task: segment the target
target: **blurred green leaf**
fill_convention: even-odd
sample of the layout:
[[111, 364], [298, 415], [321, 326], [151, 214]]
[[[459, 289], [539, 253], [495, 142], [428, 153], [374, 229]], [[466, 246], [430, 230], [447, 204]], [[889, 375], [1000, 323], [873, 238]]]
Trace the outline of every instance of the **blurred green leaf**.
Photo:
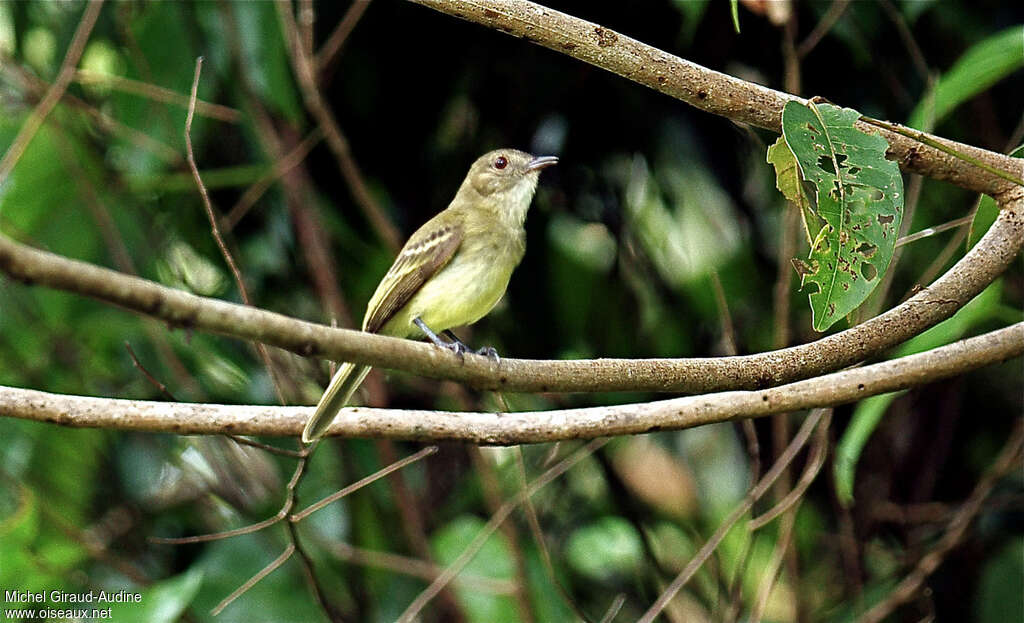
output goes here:
[[111, 620], [128, 623], [172, 623], [180, 620], [181, 615], [192, 602], [198, 592], [203, 580], [203, 571], [199, 568], [195, 567], [177, 576], [158, 582], [141, 591], [141, 600], [137, 602], [112, 603], [111, 610]]
[[956, 107], [1024, 66], [1024, 25], [1016, 25], [989, 37], [971, 46], [950, 69], [936, 83], [932, 91], [926, 94], [911, 115], [907, 125], [920, 129], [936, 125], [952, 112]]
[[1009, 541], [986, 565], [982, 573], [975, 598], [975, 610], [978, 623], [1001, 623], [1013, 621], [1024, 621], [1024, 601], [1021, 597], [1021, 590], [1024, 585], [1024, 537], [1017, 536]]
[[[853, 503], [853, 495], [856, 466], [864, 446], [892, 402], [905, 392], [896, 392], [869, 397], [857, 404], [850, 422], [837, 445], [833, 469], [837, 497], [841, 503], [848, 506]], [[973, 328], [997, 316], [1000, 312], [999, 303], [1002, 291], [1001, 280], [997, 280], [964, 306], [952, 317], [908, 341], [893, 352], [893, 359], [930, 350], [962, 338]]]
[[740, 33], [740, 28], [738, 12], [738, 6], [739, 0], [730, 0], [730, 6], [731, 16], [734, 28], [736, 33]]
[[817, 214], [825, 221], [811, 248], [809, 270], [802, 275], [802, 288], [810, 284], [817, 289], [809, 292], [814, 330], [823, 331], [860, 305], [880, 282], [892, 256], [903, 213], [903, 186], [898, 164], [884, 159], [888, 143], [879, 136], [862, 133], [853, 126], [860, 115], [857, 111], [824, 104], [803, 105], [790, 100], [783, 111], [783, 137], [796, 158], [803, 178], [814, 183]]
[[566, 548], [566, 554], [570, 565], [578, 572], [593, 580], [604, 581], [629, 577], [636, 573], [643, 558], [643, 549], [640, 536], [627, 520], [616, 516], [606, 516], [588, 525], [578, 528], [569, 538]]
[[[514, 622], [520, 619], [511, 596], [491, 594], [461, 586], [456, 582], [455, 591], [469, 622], [489, 623]], [[464, 516], [447, 523], [432, 537], [431, 546], [439, 564], [447, 566], [452, 564], [484, 527], [485, 522], [476, 517]], [[497, 579], [512, 579], [515, 575], [515, 567], [508, 544], [498, 532], [488, 537], [481, 549], [465, 567], [465, 573]]]
[[[970, 250], [984, 235], [995, 221], [998, 216], [999, 208], [994, 199], [988, 195], [983, 195], [971, 223], [969, 232], [966, 243], [967, 250]], [[1010, 155], [1017, 158], [1024, 158], [1024, 144], [1013, 150]]]

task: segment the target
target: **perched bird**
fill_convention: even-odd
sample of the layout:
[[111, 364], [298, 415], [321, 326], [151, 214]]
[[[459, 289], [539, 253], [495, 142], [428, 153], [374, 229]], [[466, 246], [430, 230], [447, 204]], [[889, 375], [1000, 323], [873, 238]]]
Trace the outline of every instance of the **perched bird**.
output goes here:
[[[474, 162], [449, 206], [420, 227], [408, 240], [378, 286], [367, 307], [362, 327], [363, 331], [396, 337], [421, 339], [425, 337], [438, 346], [460, 353], [467, 349], [448, 330], [454, 327], [472, 324], [488, 313], [504, 294], [513, 271], [525, 253], [524, 221], [537, 185], [540, 170], [558, 162], [554, 156], [537, 157], [512, 149], [499, 149], [483, 155]], [[369, 371], [369, 366], [344, 363], [337, 371], [303, 431], [302, 441], [308, 443], [322, 437], [341, 408], [346, 405]], [[493, 349], [484, 349], [477, 354], [495, 354]], [[443, 333], [452, 339], [447, 342], [438, 335]]]

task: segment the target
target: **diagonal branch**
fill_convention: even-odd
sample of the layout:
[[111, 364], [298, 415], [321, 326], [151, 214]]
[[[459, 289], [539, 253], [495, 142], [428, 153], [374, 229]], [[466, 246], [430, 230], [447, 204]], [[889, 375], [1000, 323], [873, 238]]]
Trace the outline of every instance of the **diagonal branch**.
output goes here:
[[[1024, 354], [1024, 322], [911, 356], [847, 370], [766, 390], [726, 392], [646, 403], [538, 412], [488, 413], [346, 408], [337, 416], [330, 434], [352, 437], [388, 438], [427, 441], [453, 440], [484, 444], [519, 444], [682, 429], [713, 423], [853, 402], [871, 396], [926, 384]], [[226, 433], [273, 436], [298, 436], [310, 413], [310, 407], [246, 406], [136, 401], [60, 395], [0, 386], [0, 415], [77, 427], [93, 427], [192, 434]]]
[[836, 370], [875, 356], [953, 315], [1004, 271], [1024, 245], [1024, 189], [1019, 189], [1016, 198], [1007, 204], [982, 240], [942, 277], [900, 305], [850, 329], [807, 344], [745, 356], [683, 359], [501, 360], [469, 355], [463, 358], [427, 344], [342, 329], [334, 329], [271, 312], [187, 293], [149, 281], [28, 247], [0, 234], [0, 271], [18, 280], [82, 294], [161, 319], [170, 325], [258, 341], [306, 356], [319, 356], [459, 381], [481, 388], [508, 391], [579, 392], [630, 390], [698, 393], [723, 390], [764, 388]]
[[[410, 0], [418, 4], [522, 38], [606, 70], [681, 100], [699, 109], [729, 118], [733, 121], [781, 132], [781, 114], [787, 101], [804, 99], [705, 68], [597, 24], [524, 0]], [[982, 170], [965, 166], [959, 159], [890, 130], [877, 128], [862, 121], [857, 124], [862, 131], [880, 133], [891, 145], [887, 157], [898, 162], [904, 170], [951, 182], [966, 189], [997, 196], [1012, 188], [1014, 184]], [[1020, 163], [1004, 155], [930, 135], [925, 136], [1011, 175], [1020, 176]]]

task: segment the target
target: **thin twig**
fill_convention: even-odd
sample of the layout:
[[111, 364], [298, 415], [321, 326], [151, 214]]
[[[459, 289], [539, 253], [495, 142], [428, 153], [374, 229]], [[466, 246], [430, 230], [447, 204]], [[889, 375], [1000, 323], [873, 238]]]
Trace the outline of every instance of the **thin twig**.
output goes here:
[[257, 532], [280, 522], [286, 515], [283, 509], [273, 516], [264, 520], [239, 528], [213, 533], [183, 537], [160, 537], [150, 536], [147, 540], [152, 543], [163, 545], [180, 545], [210, 542]]
[[294, 458], [300, 458], [305, 455], [303, 450], [290, 450], [255, 441], [238, 435], [230, 434], [224, 435], [236, 443], [263, 450], [279, 456], [284, 456]]
[[[513, 595], [519, 620], [525, 623], [533, 623], [534, 619], [526, 593], [528, 585], [526, 562], [517, 532], [516, 526], [509, 522], [505, 522], [500, 525], [499, 529], [504, 537], [514, 565], [517, 589]], [[493, 513], [501, 506], [502, 498], [501, 486], [494, 468], [479, 446], [469, 448], [474, 468], [478, 475], [488, 512]]]
[[[244, 304], [251, 305], [251, 301], [241, 272], [227, 246], [221, 233], [207, 189], [201, 178], [196, 162], [191, 137], [191, 127], [194, 115], [199, 81], [201, 73], [203, 58], [199, 56], [196, 61], [194, 75], [189, 100], [184, 133], [188, 165], [196, 185], [200, 193], [213, 236], [219, 249], [233, 276]], [[273, 384], [279, 400], [282, 405], [287, 403], [268, 351], [262, 342], [256, 341], [254, 344]]]
[[315, 63], [317, 71], [322, 74], [327, 66], [333, 63], [345, 42], [368, 7], [371, 0], [354, 0], [343, 17], [316, 54]]
[[871, 125], [876, 126], [917, 141], [932, 148], [952, 156], [995, 176], [1019, 186], [1024, 186], [1024, 179], [993, 166], [963, 151], [945, 144], [929, 136], [925, 132], [861, 115], [860, 120]]
[[[524, 502], [524, 511], [528, 525], [541, 558], [548, 580], [556, 589], [563, 601], [582, 621], [589, 622], [590, 618], [585, 613], [556, 575], [552, 561], [550, 550], [547, 546], [536, 509], [530, 497], [525, 497]], [[528, 486], [528, 481], [525, 463], [521, 446], [515, 446], [513, 450], [515, 455], [518, 472], [520, 488], [525, 490]]]
[[405, 467], [430, 455], [435, 454], [438, 450], [438, 446], [428, 446], [414, 454], [389, 465], [384, 468], [353, 483], [298, 512], [291, 514], [288, 519], [292, 522], [297, 522], [337, 500], [350, 494], [355, 491], [368, 485], [377, 480]]
[[169, 390], [166, 385], [155, 378], [140, 362], [130, 344], [126, 339], [124, 345], [134, 365], [147, 379], [147, 380], [172, 402], [177, 402], [176, 398]]
[[796, 51], [798, 57], [802, 58], [806, 56], [813, 50], [839, 19], [850, 4], [850, 0], [833, 0], [829, 8], [809, 35], [797, 46]]
[[398, 623], [411, 623], [422, 609], [446, 586], [452, 581], [475, 556], [494, 532], [522, 502], [607, 443], [608, 439], [595, 439], [548, 470], [500, 508], [454, 561], [445, 570], [442, 574], [414, 599], [398, 619]]
[[264, 193], [280, 178], [302, 162], [309, 153], [320, 141], [323, 137], [322, 129], [318, 127], [312, 131], [295, 147], [281, 158], [276, 160], [272, 169], [251, 185], [243, 194], [222, 220], [223, 228], [228, 231], [232, 230]]
[[615, 597], [604, 615], [600, 621], [600, 623], [611, 623], [618, 614], [626, 601], [626, 597], [625, 594], [619, 593]]
[[829, 410], [829, 416], [817, 430], [815, 439], [810, 451], [810, 456], [804, 471], [792, 490], [772, 508], [761, 515], [751, 519], [748, 525], [748, 530], [752, 532], [758, 530], [795, 505], [803, 496], [809, 486], [813, 483], [825, 461], [827, 455], [829, 422], [831, 415], [831, 410]]
[[355, 199], [377, 234], [396, 252], [401, 246], [402, 241], [398, 231], [370, 193], [347, 140], [335, 118], [323, 99], [316, 83], [316, 73], [311, 60], [304, 52], [293, 14], [290, 0], [277, 0], [276, 4], [288, 45], [289, 55], [307, 108], [324, 131], [328, 145], [332, 151], [340, 171]]
[[815, 410], [807, 417], [790, 444], [775, 463], [720, 525], [716, 531], [637, 622], [640, 623], [652, 623], [661, 613], [669, 603], [711, 555], [734, 525], [772, 485], [806, 443], [812, 432], [823, 418], [828, 418], [829, 410]]
[[912, 572], [899, 582], [886, 598], [875, 605], [858, 619], [858, 623], [879, 623], [888, 617], [900, 605], [912, 598], [918, 591], [927, 578], [938, 568], [947, 554], [963, 540], [974, 518], [983, 507], [984, 502], [998, 481], [1019, 463], [1024, 442], [1024, 418], [1018, 418], [1008, 439], [994, 462], [975, 487], [971, 494], [950, 522], [945, 533], [934, 548], [920, 560]]
[[41, 101], [33, 110], [10, 145], [0, 162], [0, 182], [4, 182], [47, 117], [63, 95], [71, 81], [77, 64], [99, 15], [104, 0], [92, 0], [87, 4], [68, 49], [56, 79]]
[[[340, 559], [348, 563], [387, 570], [396, 573], [433, 581], [444, 571], [443, 567], [431, 562], [390, 552], [369, 550], [357, 547], [344, 542], [323, 540], [318, 545]], [[490, 577], [466, 573], [459, 576], [455, 582], [461, 586], [475, 590], [498, 595], [511, 595], [517, 590], [517, 583], [511, 580]]]
[[[796, 512], [802, 499], [797, 499], [796, 504], [783, 515], [779, 525], [779, 532], [776, 544], [767, 566], [762, 573], [762, 577], [754, 600], [754, 604], [747, 619], [753, 623], [760, 623], [767, 605], [768, 600], [779, 576], [783, 561], [790, 550], [793, 532], [796, 522]], [[802, 599], [796, 599], [793, 607], [798, 607]]]
[[[115, 75], [83, 69], [75, 70], [74, 81], [84, 84], [102, 84], [118, 91], [139, 95], [151, 100], [170, 104], [178, 107], [187, 109], [189, 105], [189, 97], [170, 89], [146, 82], [139, 81]], [[241, 119], [241, 112], [230, 107], [201, 100], [196, 100], [195, 111], [197, 115], [211, 118], [231, 123], [238, 123]]]
[[[299, 557], [304, 574], [317, 602], [327, 617], [334, 623], [341, 623], [346, 620], [337, 609], [328, 601], [326, 592], [316, 572], [312, 559], [303, 547], [299, 538], [297, 525], [293, 520], [286, 523], [290, 541]], [[293, 505], [298, 503], [297, 496], [292, 499]]]
[[287, 561], [295, 551], [296, 547], [294, 543], [289, 543], [285, 549], [279, 556], [250, 578], [224, 599], [217, 606], [211, 610], [211, 614], [215, 616], [219, 615], [225, 608], [254, 586], [260, 581]]
[[896, 27], [900, 37], [921, 79], [928, 83], [929, 91], [934, 83], [935, 78], [933, 73], [930, 69], [921, 48], [916, 41], [911, 30], [902, 14], [889, 0], [880, 0], [879, 4]]
[[897, 240], [896, 245], [898, 247], [929, 237], [942, 232], [964, 226], [970, 224], [973, 220], [975, 215], [972, 214], [932, 227], [927, 228], [911, 234], [902, 237]]
[[713, 288], [720, 323], [725, 354], [732, 357], [738, 353], [734, 328], [730, 313], [726, 296], [720, 279], [716, 270], [712, 269], [710, 273], [710, 278]]

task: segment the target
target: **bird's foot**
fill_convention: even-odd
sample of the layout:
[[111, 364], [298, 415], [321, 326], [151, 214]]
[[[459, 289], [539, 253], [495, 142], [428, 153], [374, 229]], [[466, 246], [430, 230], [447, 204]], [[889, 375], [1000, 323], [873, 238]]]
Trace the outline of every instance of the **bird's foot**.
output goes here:
[[500, 363], [500, 357], [496, 349], [490, 346], [486, 346], [475, 351], [476, 355], [484, 356], [492, 360], [497, 363]]

